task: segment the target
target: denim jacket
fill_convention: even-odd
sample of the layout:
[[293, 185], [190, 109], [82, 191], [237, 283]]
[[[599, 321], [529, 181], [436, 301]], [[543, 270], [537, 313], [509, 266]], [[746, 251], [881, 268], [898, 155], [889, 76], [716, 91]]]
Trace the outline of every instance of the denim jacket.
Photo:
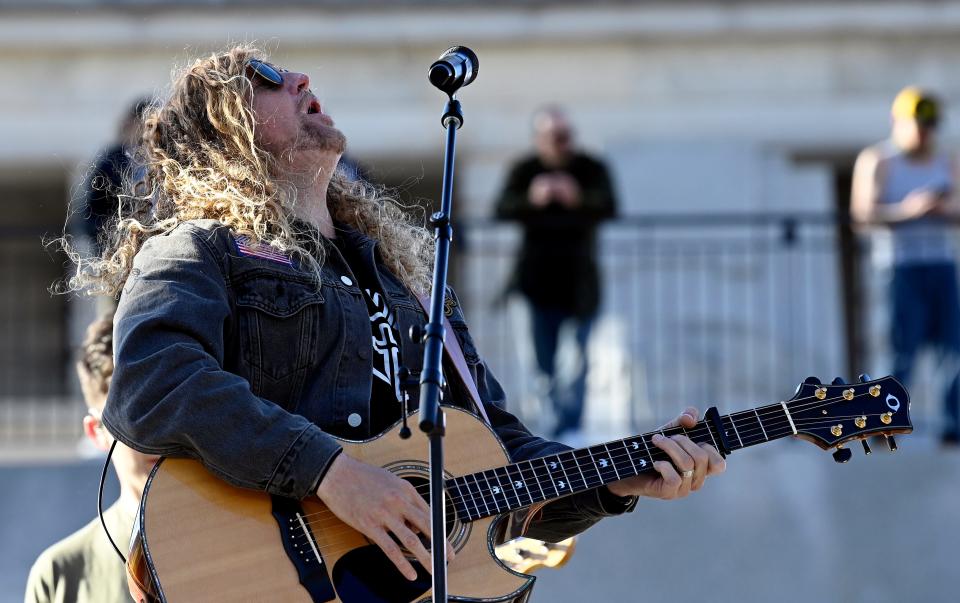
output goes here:
[[[148, 454], [187, 456], [200, 459], [208, 469], [234, 485], [302, 499], [314, 493], [329, 465], [342, 448], [331, 435], [356, 441], [378, 435], [368, 432], [372, 378], [370, 327], [366, 302], [348, 265], [332, 245], [322, 268], [319, 286], [314, 276], [284, 262], [242, 253], [229, 229], [209, 219], [185, 222], [167, 234], [151, 237], [136, 256], [115, 316], [115, 369], [103, 420], [110, 432], [128, 446]], [[564, 446], [533, 436], [514, 416], [504, 410], [504, 392], [478, 354], [455, 297], [450, 319], [493, 427], [515, 462], [565, 450]], [[602, 489], [571, 496], [547, 505], [531, 525], [529, 535], [556, 541], [586, 529], [602, 517], [627, 511], [633, 506]], [[417, 301], [380, 260], [375, 241], [349, 229], [341, 234], [373, 266], [402, 334], [428, 320]], [[400, 363], [416, 374], [422, 366], [423, 347], [403, 337]]]

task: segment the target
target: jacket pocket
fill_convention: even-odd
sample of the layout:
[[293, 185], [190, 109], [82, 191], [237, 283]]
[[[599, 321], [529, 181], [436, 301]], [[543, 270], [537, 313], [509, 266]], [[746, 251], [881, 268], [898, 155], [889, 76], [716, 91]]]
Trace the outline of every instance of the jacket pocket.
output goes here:
[[254, 391], [271, 389], [267, 379], [278, 382], [315, 363], [315, 339], [318, 332], [324, 298], [314, 280], [294, 280], [291, 276], [261, 272], [250, 275], [234, 284], [241, 343], [241, 356], [251, 369]]

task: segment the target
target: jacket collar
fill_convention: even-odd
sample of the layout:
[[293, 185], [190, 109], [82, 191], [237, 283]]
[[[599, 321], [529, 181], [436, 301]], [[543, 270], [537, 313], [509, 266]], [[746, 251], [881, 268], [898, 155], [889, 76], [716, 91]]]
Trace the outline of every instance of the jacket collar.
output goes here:
[[337, 236], [353, 248], [366, 252], [368, 248], [378, 245], [377, 241], [371, 237], [347, 225], [335, 221], [334, 225], [337, 232]]

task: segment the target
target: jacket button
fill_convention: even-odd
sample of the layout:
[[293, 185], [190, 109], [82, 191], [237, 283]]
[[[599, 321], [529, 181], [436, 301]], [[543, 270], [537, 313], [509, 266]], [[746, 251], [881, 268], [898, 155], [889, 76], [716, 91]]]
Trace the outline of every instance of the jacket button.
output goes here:
[[352, 286], [353, 285], [353, 281], [348, 276], [344, 275], [343, 274], [340, 278], [340, 279], [344, 284], [348, 286]]
[[362, 420], [361, 416], [357, 413], [351, 413], [347, 418], [348, 424], [352, 427], [357, 427], [361, 425]]

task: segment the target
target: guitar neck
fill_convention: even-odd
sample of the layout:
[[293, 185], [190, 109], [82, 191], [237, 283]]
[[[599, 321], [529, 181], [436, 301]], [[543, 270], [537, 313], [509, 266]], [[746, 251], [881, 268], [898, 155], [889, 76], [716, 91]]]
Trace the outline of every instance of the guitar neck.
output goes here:
[[785, 403], [780, 403], [720, 416], [713, 408], [704, 420], [689, 429], [679, 427], [656, 431], [575, 450], [570, 450], [446, 480], [447, 492], [459, 516], [469, 522], [485, 517], [515, 511], [534, 504], [589, 490], [652, 470], [654, 461], [670, 460], [666, 453], [654, 445], [651, 438], [657, 434], [668, 436], [684, 434], [694, 442], [710, 444], [725, 454], [729, 452], [782, 438], [797, 433]]

